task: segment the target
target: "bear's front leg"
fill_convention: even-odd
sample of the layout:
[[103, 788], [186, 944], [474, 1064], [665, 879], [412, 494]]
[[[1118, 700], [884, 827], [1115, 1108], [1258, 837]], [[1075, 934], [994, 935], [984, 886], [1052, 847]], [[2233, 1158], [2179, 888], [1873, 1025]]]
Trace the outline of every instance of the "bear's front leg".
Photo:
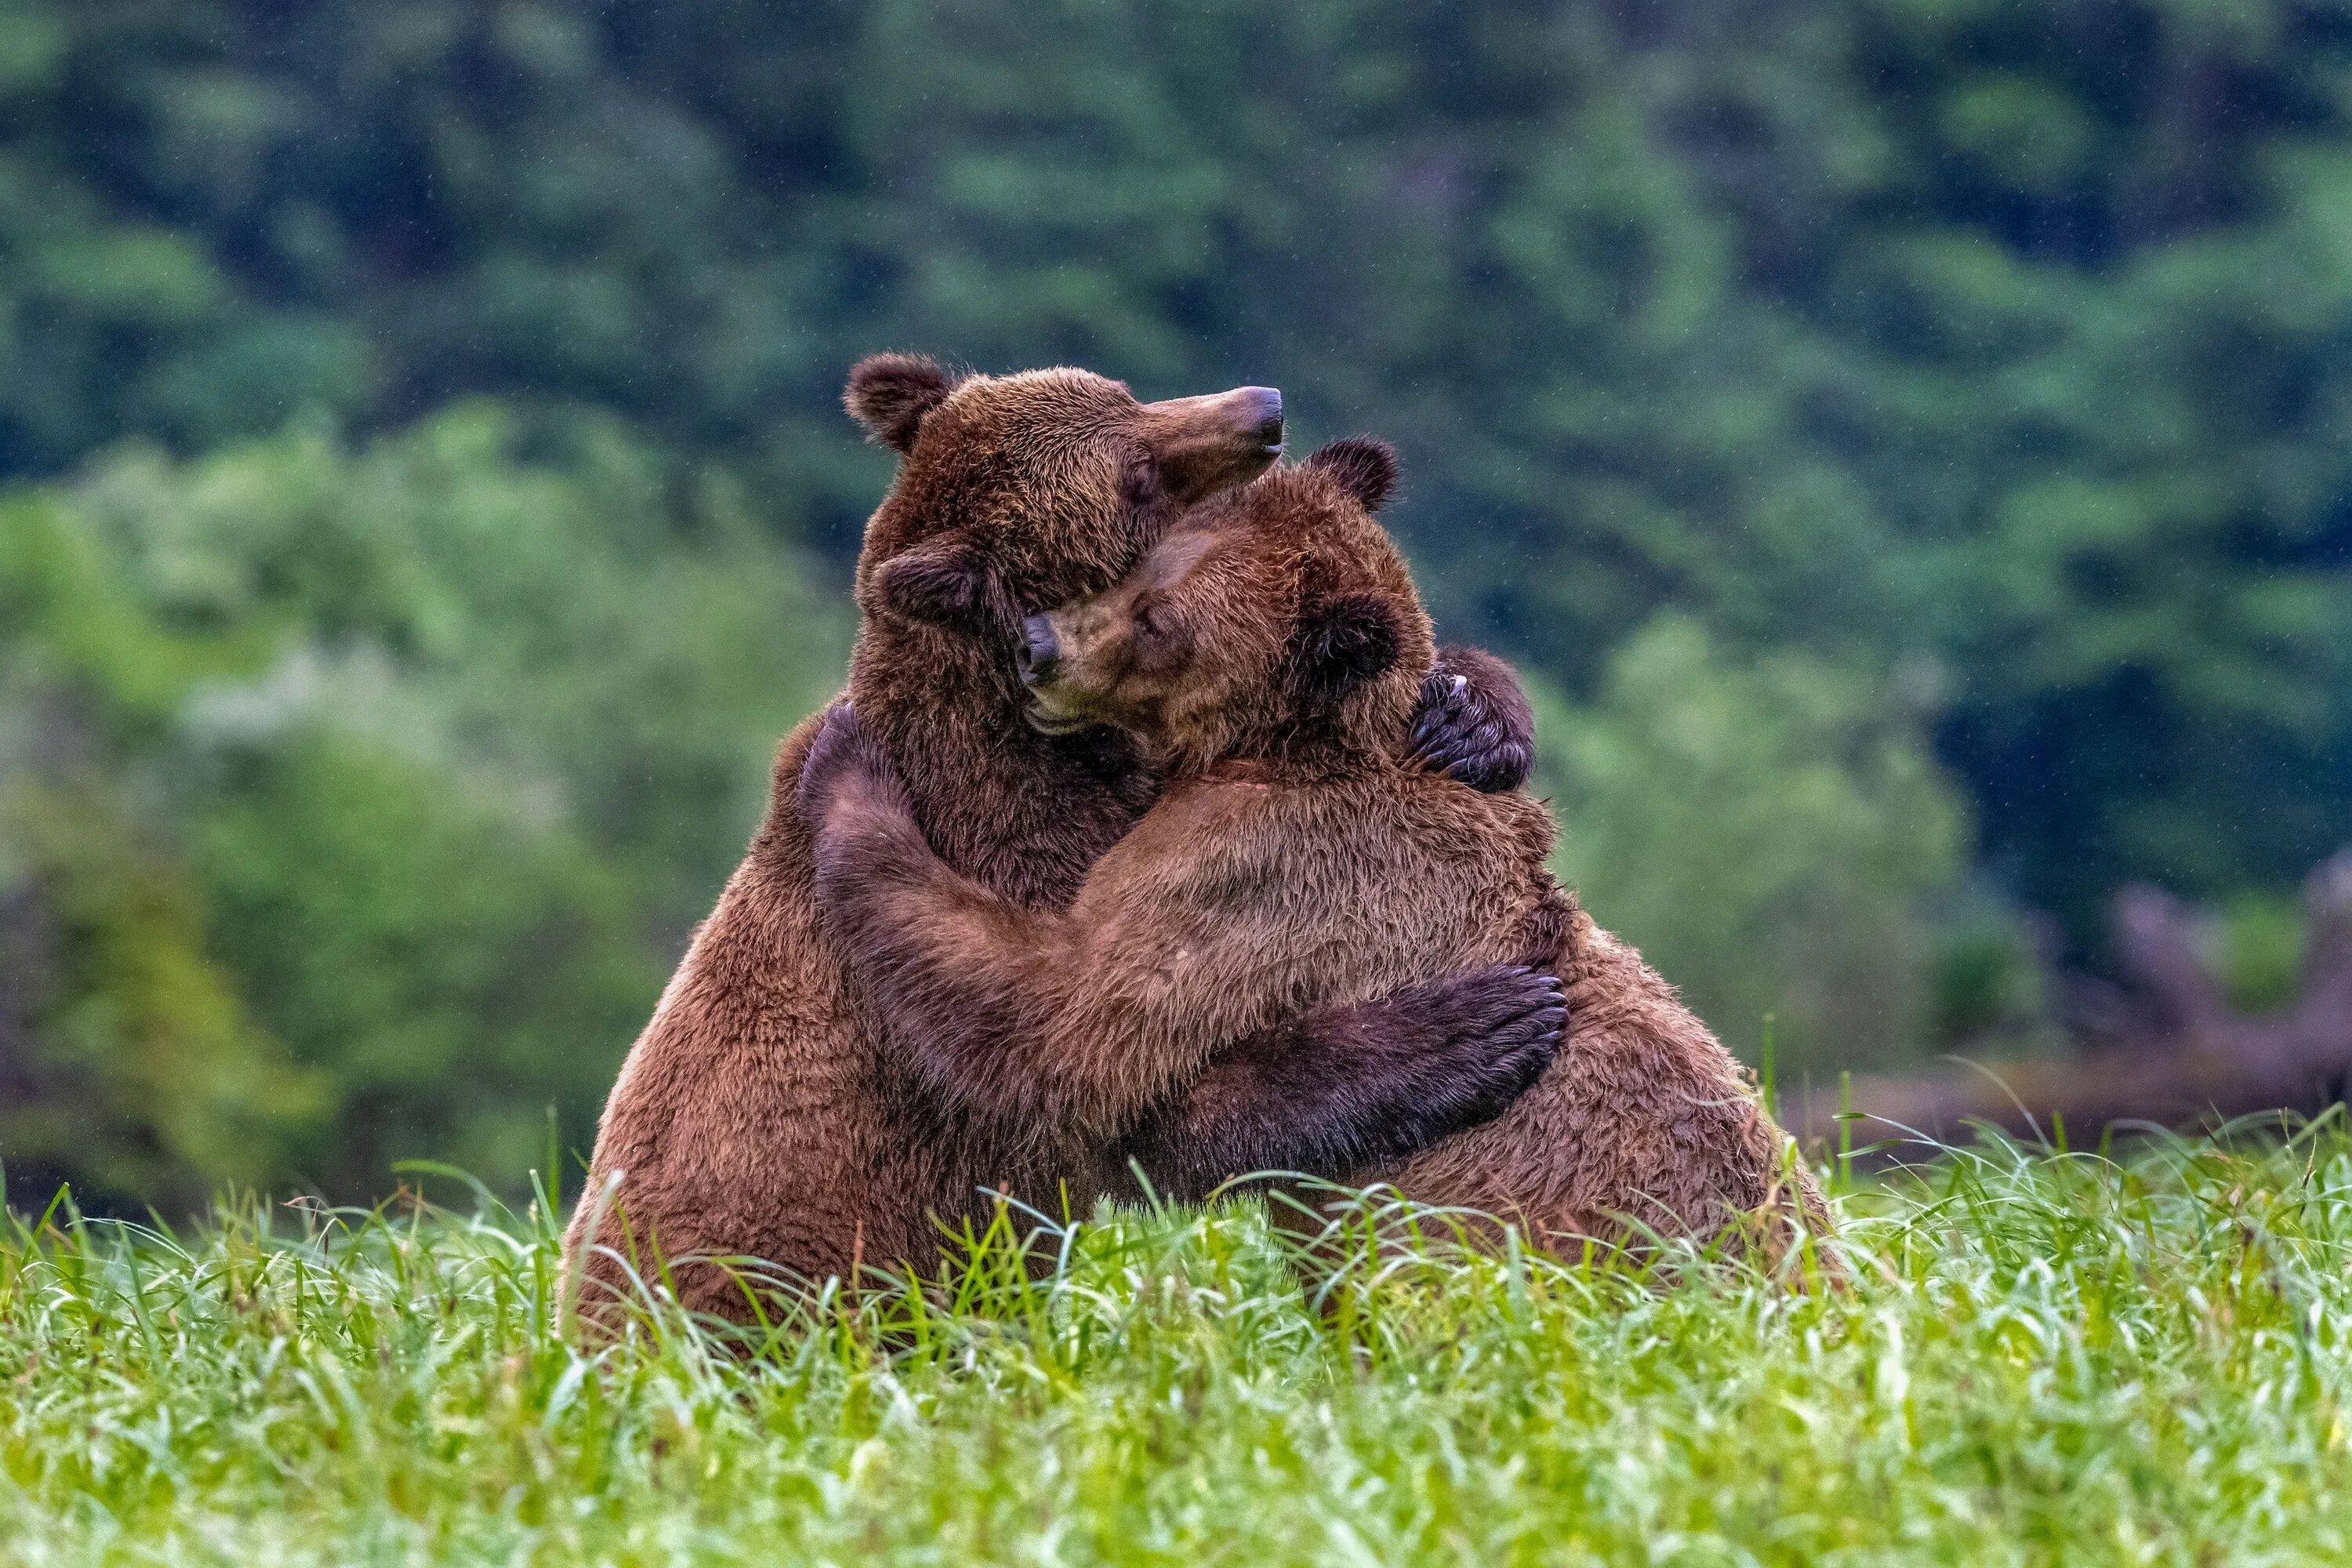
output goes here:
[[1134, 1167], [1160, 1196], [1195, 1202], [1235, 1177], [1271, 1171], [1340, 1181], [1402, 1162], [1445, 1136], [1492, 1121], [1542, 1076], [1560, 1044], [1567, 1016], [1563, 986], [1549, 970], [1505, 964], [1472, 971], [1358, 1005], [1323, 1008], [1229, 1047], [1184, 1092], [1110, 1149], [1105, 1176], [1112, 1190], [1132, 1190]]

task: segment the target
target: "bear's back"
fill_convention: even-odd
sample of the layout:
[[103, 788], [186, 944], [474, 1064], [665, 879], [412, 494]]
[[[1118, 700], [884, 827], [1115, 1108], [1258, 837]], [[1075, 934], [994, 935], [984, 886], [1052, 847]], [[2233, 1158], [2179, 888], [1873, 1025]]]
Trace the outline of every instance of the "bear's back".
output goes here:
[[[1553, 963], [1567, 903], [1545, 866], [1554, 833], [1544, 807], [1520, 795], [1483, 795], [1465, 785], [1393, 765], [1308, 783], [1260, 780], [1251, 764], [1231, 764], [1175, 786], [1106, 862], [1129, 908], [1150, 909], [1163, 942], [1178, 945], [1213, 930], [1228, 950], [1272, 955], [1248, 984], [1274, 991], [1257, 1005], [1273, 1020], [1303, 1009], [1370, 1001], [1494, 963]], [[1245, 1029], [1257, 1020], [1236, 1016], [1230, 1026]], [[1236, 992], [1226, 999], [1238, 1009], [1250, 1002]]]
[[[1245, 900], [1265, 918], [1288, 920], [1307, 972], [1288, 1005], [1363, 1001], [1496, 962], [1554, 967], [1567, 984], [1570, 1019], [1559, 1052], [1546, 1075], [1497, 1120], [1437, 1142], [1397, 1169], [1364, 1173], [1365, 1181], [1388, 1180], [1415, 1200], [1507, 1217], [1538, 1238], [1655, 1232], [1702, 1236], [1773, 1200], [1781, 1142], [1740, 1066], [1636, 951], [1593, 923], [1547, 869], [1555, 828], [1546, 807], [1520, 794], [1488, 795], [1422, 773], [1393, 768], [1304, 789], [1267, 785], [1246, 831], [1282, 840], [1286, 892]], [[1276, 862], [1263, 843], [1238, 852], [1235, 880]]]

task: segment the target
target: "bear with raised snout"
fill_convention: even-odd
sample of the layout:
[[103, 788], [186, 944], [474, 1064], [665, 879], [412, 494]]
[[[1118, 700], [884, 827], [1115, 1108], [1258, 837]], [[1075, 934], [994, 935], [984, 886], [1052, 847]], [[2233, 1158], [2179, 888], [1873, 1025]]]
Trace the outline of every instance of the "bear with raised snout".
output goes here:
[[[1264, 1164], [1336, 1173], [1370, 1158], [1394, 1157], [1497, 1113], [1540, 1072], [1558, 1039], [1561, 1000], [1553, 976], [1507, 966], [1471, 965], [1397, 993], [1268, 1021], [1217, 1069], [1138, 1111], [1117, 1159], [1102, 1148], [1103, 1123], [994, 1113], [941, 1092], [922, 1069], [921, 1043], [893, 1039], [816, 916], [810, 842], [794, 797], [814, 718], [782, 743], [769, 812], [622, 1068], [603, 1118], [584, 1194], [566, 1238], [567, 1259], [591, 1313], [664, 1258], [686, 1307], [742, 1318], [751, 1305], [736, 1276], [692, 1258], [756, 1258], [812, 1280], [851, 1274], [857, 1264], [931, 1266], [946, 1225], [985, 1211], [982, 1188], [1002, 1188], [1041, 1211], [1089, 1206], [1133, 1155], [1162, 1190], [1179, 1192]], [[1274, 460], [1282, 433], [1278, 396], [1262, 388], [1145, 405], [1120, 384], [1075, 369], [953, 380], [927, 360], [883, 354], [858, 365], [845, 394], [851, 413], [901, 458], [897, 479], [869, 523], [856, 580], [862, 621], [847, 692], [901, 784], [909, 818], [955, 872], [1016, 910], [1066, 905], [1090, 867], [1152, 804], [1158, 782], [1124, 737], [1108, 729], [1056, 737], [1030, 725], [1011, 652], [1025, 616], [1118, 582], [1187, 508], [1252, 478]], [[1524, 773], [1529, 738], [1507, 675], [1471, 659], [1465, 690], [1433, 681], [1423, 746], [1436, 765], [1505, 788]]]
[[1049, 731], [1105, 723], [1133, 736], [1164, 785], [1156, 805], [1095, 867], [1066, 908], [1020, 907], [958, 872], [927, 845], [913, 803], [858, 709], [833, 714], [805, 764], [801, 798], [815, 831], [817, 895], [826, 921], [894, 1037], [923, 1053], [928, 1077], [971, 1102], [1019, 1101], [1025, 1115], [1115, 1131], [1213, 1070], [1223, 1051], [1303, 1008], [1342, 1006], [1476, 965], [1555, 965], [1569, 983], [1570, 1031], [1546, 1077], [1502, 1116], [1402, 1161], [1354, 1173], [1393, 1181], [1411, 1197], [1507, 1218], [1539, 1244], [1657, 1234], [1758, 1237], [1778, 1257], [1800, 1224], [1822, 1228], [1826, 1211], [1733, 1058], [1631, 949], [1591, 924], [1546, 870], [1554, 828], [1543, 806], [1521, 794], [1483, 795], [1410, 765], [1398, 743], [1434, 658], [1431, 628], [1400, 554], [1370, 514], [1392, 486], [1392, 457], [1378, 443], [1353, 439], [1194, 509], [1118, 585], [1026, 622], [1019, 660], [1035, 721]]

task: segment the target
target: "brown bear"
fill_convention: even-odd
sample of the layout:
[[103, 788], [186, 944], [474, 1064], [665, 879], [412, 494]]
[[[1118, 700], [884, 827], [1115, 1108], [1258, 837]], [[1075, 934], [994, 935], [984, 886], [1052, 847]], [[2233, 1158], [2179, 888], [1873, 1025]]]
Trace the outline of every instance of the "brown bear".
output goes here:
[[[951, 380], [928, 360], [885, 354], [859, 364], [845, 393], [851, 413], [902, 458], [895, 483], [869, 523], [855, 584], [863, 615], [847, 692], [905, 785], [912, 817], [951, 868], [1013, 907], [1056, 908], [1153, 801], [1157, 783], [1124, 738], [1110, 731], [1055, 736], [1029, 726], [1010, 650], [1024, 615], [1116, 583], [1185, 507], [1249, 479], [1273, 460], [1282, 433], [1278, 395], [1261, 388], [1144, 405], [1120, 384], [1075, 369]], [[659, 1252], [688, 1309], [741, 1318], [751, 1307], [740, 1278], [692, 1258], [757, 1258], [810, 1280], [852, 1274], [858, 1264], [929, 1266], [947, 1224], [982, 1211], [982, 1187], [1003, 1187], [1040, 1210], [1092, 1202], [1107, 1163], [1069, 1128], [973, 1114], [907, 1070], [816, 919], [809, 841], [793, 797], [814, 719], [782, 742], [767, 816], [630, 1053], [611, 1094], [565, 1249], [585, 1307], [595, 1313]], [[1558, 981], [1521, 968], [1482, 966], [1379, 999], [1279, 1020], [1133, 1131], [1131, 1153], [1171, 1190], [1268, 1163], [1338, 1173], [1381, 1152], [1393, 1157], [1497, 1113], [1540, 1072], [1558, 1039]], [[1507, 671], [1473, 658], [1464, 690], [1435, 679], [1423, 741], [1433, 763], [1505, 788], [1524, 770], [1529, 736]], [[1370, 1052], [1373, 1068], [1343, 1075], [1328, 1065]]]
[[1222, 1049], [1304, 1009], [1349, 1004], [1482, 963], [1557, 964], [1569, 982], [1570, 1031], [1546, 1077], [1500, 1118], [1369, 1175], [1394, 1181], [1410, 1196], [1514, 1220], [1535, 1241], [1675, 1234], [1749, 1240], [1748, 1215], [1769, 1220], [1778, 1256], [1800, 1214], [1820, 1229], [1826, 1211], [1733, 1058], [1633, 950], [1591, 924], [1546, 870], [1554, 828], [1544, 807], [1523, 795], [1483, 795], [1406, 764], [1398, 742], [1433, 658], [1432, 630], [1401, 555], [1370, 514], [1392, 486], [1393, 458], [1378, 443], [1351, 439], [1193, 510], [1117, 586], [1026, 622], [1020, 664], [1041, 729], [1107, 723], [1133, 735], [1165, 783], [1157, 805], [1098, 861], [1067, 908], [1021, 907], [958, 872], [928, 845], [912, 802], [856, 710], [835, 710], [810, 754], [800, 795], [816, 833], [816, 892], [827, 923], [895, 1038], [919, 1052], [931, 1080], [992, 1111], [1087, 1127], [1107, 1141], [1213, 1067]]

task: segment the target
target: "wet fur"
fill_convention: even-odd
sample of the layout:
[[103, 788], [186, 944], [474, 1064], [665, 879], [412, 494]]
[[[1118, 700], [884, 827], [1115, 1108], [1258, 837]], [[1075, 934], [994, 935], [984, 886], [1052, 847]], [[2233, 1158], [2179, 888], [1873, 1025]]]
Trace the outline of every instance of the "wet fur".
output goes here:
[[[688, 1308], [743, 1318], [750, 1303], [727, 1271], [682, 1259], [757, 1258], [811, 1279], [937, 1258], [940, 1226], [982, 1211], [981, 1187], [1006, 1186], [1040, 1209], [1089, 1205], [1107, 1157], [1067, 1128], [992, 1117], [939, 1093], [898, 1054], [817, 917], [811, 839], [795, 801], [801, 772], [821, 719], [813, 716], [780, 745], [769, 812], [628, 1056], [609, 1100], [566, 1249], [590, 1310], [629, 1288], [620, 1252], [649, 1270], [658, 1254]], [[1240, 476], [1215, 399], [1139, 405], [1119, 384], [1076, 370], [956, 380], [910, 356], [877, 356], [854, 374], [846, 402], [879, 441], [906, 455], [895, 484], [869, 523], [856, 581], [863, 618], [846, 693], [903, 784], [911, 817], [948, 867], [1014, 907], [1059, 907], [1156, 798], [1156, 783], [1128, 742], [1109, 731], [1051, 740], [1022, 722], [1022, 693], [1006, 663], [1013, 616], [1115, 583], [1191, 500]], [[1454, 1089], [1448, 1074], [1522, 1088], [1512, 1043], [1490, 1044], [1496, 1014], [1540, 1003], [1536, 976], [1444, 984], [1327, 1020], [1288, 1019], [1170, 1105], [1137, 1148], [1180, 1187], [1226, 1160], [1343, 1170], [1390, 1124], [1421, 1120], [1426, 1139], [1496, 1106]], [[1351, 1097], [1301, 1093], [1287, 1110], [1265, 1101], [1286, 1084], [1262, 1065], [1355, 1054], [1368, 1030], [1388, 1032], [1391, 1074]]]
[[1012, 905], [931, 854], [885, 763], [846, 715], [831, 725], [804, 790], [819, 816], [818, 896], [869, 992], [945, 1090], [1016, 1117], [1117, 1131], [1220, 1063], [1224, 1047], [1301, 1009], [1354, 1003], [1485, 963], [1554, 965], [1567, 981], [1568, 1036], [1544, 1079], [1499, 1118], [1401, 1161], [1369, 1161], [1353, 1176], [1392, 1178], [1412, 1197], [1503, 1215], [1555, 1246], [1576, 1237], [1712, 1236], [1756, 1217], [1768, 1255], [1782, 1250], [1799, 1210], [1819, 1230], [1826, 1213], [1801, 1166], [1784, 1174], [1781, 1140], [1736, 1061], [1633, 950], [1592, 924], [1545, 869], [1554, 829], [1543, 807], [1519, 795], [1484, 795], [1421, 772], [1395, 741], [1425, 690], [1433, 658], [1428, 623], [1400, 557], [1361, 502], [1381, 493], [1352, 452], [1344, 467], [1282, 470], [1199, 510], [1122, 587], [1055, 616], [1068, 668], [1038, 698], [1127, 725], [1171, 780], [1149, 815], [1099, 860], [1066, 910]]

